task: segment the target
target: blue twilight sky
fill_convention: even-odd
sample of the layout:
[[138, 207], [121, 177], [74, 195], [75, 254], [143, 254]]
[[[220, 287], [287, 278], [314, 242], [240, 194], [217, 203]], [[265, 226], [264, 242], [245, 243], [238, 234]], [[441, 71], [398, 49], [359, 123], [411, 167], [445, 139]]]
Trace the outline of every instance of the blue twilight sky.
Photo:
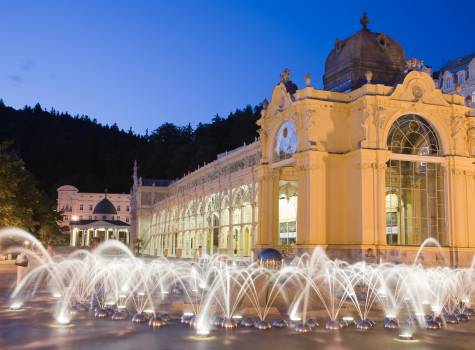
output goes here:
[[223, 116], [248, 104], [257, 104], [265, 97], [269, 97], [282, 69], [288, 66], [292, 71], [292, 80], [301, 86], [306, 72], [310, 72], [317, 87], [321, 87], [324, 62], [336, 38], [345, 38], [360, 29], [359, 19], [365, 9], [371, 21], [370, 29], [387, 33], [401, 43], [407, 55], [423, 59], [430, 65], [437, 67], [448, 59], [475, 51], [474, 2], [469, 0], [455, 1], [342, 1], [259, 1], [200, 1], [138, 1], [82, 1], [0, 0], [0, 96], [8, 106], [21, 107], [39, 102], [44, 107], [77, 114], [86, 114], [108, 124], [116, 122], [122, 128], [142, 133], [147, 129], [152, 130], [167, 120], [180, 125], [208, 121], [217, 113]]

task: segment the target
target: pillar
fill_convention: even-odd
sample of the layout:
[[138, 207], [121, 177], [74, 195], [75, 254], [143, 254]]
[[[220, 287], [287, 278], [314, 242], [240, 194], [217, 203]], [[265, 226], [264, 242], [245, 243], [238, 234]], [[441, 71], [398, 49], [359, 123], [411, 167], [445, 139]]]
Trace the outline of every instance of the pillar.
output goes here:
[[227, 247], [227, 254], [232, 256], [233, 254], [233, 217], [232, 202], [232, 198], [230, 198], [229, 201], [230, 205], [228, 209], [228, 213], [229, 223], [228, 228]]
[[318, 245], [327, 245], [326, 232], [326, 195], [324, 158], [327, 153], [314, 150], [304, 152], [296, 154], [295, 153], [298, 183], [297, 226], [297, 245], [306, 248], [312, 248]]
[[262, 164], [257, 167], [258, 183], [258, 194], [259, 200], [258, 205], [259, 215], [259, 219], [258, 223], [259, 227], [259, 233], [257, 238], [256, 236], [256, 248], [261, 248], [272, 245], [272, 229], [273, 217], [272, 213], [274, 204], [273, 195], [273, 188], [272, 169], [266, 164]]

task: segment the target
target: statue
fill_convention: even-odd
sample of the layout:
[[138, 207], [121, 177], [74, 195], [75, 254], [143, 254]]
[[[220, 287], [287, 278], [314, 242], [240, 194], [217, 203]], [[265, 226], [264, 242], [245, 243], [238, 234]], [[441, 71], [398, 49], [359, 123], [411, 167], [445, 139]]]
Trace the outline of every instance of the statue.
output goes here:
[[305, 76], [305, 82], [307, 87], [311, 86], [311, 74], [309, 73], [308, 72]]
[[372, 80], [373, 76], [373, 72], [369, 70], [365, 72], [365, 77], [367, 81], [368, 84], [370, 84]]
[[280, 82], [285, 84], [286, 82], [290, 81], [290, 69], [286, 68], [285, 68], [281, 74], [280, 77]]

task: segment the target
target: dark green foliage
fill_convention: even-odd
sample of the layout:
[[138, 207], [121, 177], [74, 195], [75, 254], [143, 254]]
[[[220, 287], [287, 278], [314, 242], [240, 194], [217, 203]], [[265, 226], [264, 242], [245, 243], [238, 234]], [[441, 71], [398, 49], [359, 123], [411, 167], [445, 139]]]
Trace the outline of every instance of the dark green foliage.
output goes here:
[[56, 223], [58, 217], [54, 210], [55, 208], [55, 202], [46, 196], [44, 192], [38, 189], [36, 181], [29, 171], [25, 168], [24, 163], [17, 155], [12, 146], [12, 142], [5, 141], [0, 143], [0, 227], [17, 227], [22, 228], [30, 232], [40, 239], [43, 243], [59, 243], [63, 238]]
[[131, 178], [133, 161], [138, 160], [140, 176], [147, 178], [176, 179], [206, 162], [216, 159], [217, 154], [253, 141], [257, 135], [257, 127], [256, 122], [260, 113], [260, 107], [248, 107], [230, 114], [228, 118], [214, 117], [211, 123], [200, 124], [194, 129], [190, 125], [181, 127], [167, 122], [150, 133], [143, 135], [136, 135], [131, 131], [120, 130], [116, 125], [104, 126], [86, 116], [71, 116], [66, 113], [59, 113], [53, 109], [49, 112], [42, 109], [39, 103], [33, 108], [27, 106], [20, 110], [7, 107], [0, 100], [0, 140], [9, 139], [15, 140], [15, 149], [38, 181], [40, 188], [44, 189], [54, 199], [56, 195], [56, 188], [65, 184], [72, 184], [84, 192], [89, 191], [99, 192], [107, 188], [111, 192], [129, 192], [132, 182]]

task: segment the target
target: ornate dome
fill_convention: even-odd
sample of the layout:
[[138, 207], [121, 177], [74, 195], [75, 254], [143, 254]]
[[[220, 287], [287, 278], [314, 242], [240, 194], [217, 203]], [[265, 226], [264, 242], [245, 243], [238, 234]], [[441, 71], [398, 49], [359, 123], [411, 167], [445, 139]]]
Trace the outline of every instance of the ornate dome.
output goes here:
[[117, 213], [116, 209], [112, 202], [108, 199], [106, 195], [105, 195], [104, 199], [97, 203], [93, 211], [93, 214], [110, 215], [116, 215]]
[[259, 259], [262, 261], [273, 261], [280, 262], [282, 259], [282, 254], [277, 250], [273, 248], [264, 248], [259, 254]]
[[403, 75], [406, 67], [406, 59], [404, 51], [401, 47], [398, 42], [383, 33], [378, 33], [370, 31], [367, 27], [369, 21], [365, 12], [360, 22], [363, 29], [344, 40], [336, 40], [334, 47], [328, 56], [325, 65], [325, 72], [323, 77], [325, 90], [337, 91], [342, 92], [356, 89], [365, 84], [368, 80], [375, 84], [382, 84], [392, 86], [399, 82]]

